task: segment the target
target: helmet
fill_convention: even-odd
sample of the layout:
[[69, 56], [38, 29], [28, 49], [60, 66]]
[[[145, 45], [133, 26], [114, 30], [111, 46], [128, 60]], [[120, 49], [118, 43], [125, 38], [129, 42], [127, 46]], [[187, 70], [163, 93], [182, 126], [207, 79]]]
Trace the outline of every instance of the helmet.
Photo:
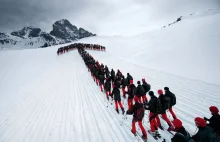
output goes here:
[[163, 94], [163, 92], [160, 88], [160, 90], [158, 90], [158, 94], [161, 95]]
[[218, 114], [219, 111], [217, 107], [216, 106], [212, 106], [208, 109], [214, 114]]
[[197, 117], [195, 119], [195, 123], [197, 127], [206, 127], [206, 122], [203, 118]]

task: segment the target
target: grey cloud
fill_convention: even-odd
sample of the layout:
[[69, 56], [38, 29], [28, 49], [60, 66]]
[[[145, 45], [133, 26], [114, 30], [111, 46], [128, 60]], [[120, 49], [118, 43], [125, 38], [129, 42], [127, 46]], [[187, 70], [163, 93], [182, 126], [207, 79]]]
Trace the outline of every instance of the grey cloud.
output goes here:
[[192, 12], [197, 12], [202, 9], [206, 10], [213, 7], [216, 8], [220, 8], [220, 4], [219, 0], [165, 0], [97, 0], [0, 0], [0, 32], [9, 32], [15, 30], [21, 29], [25, 26], [32, 26], [41, 28], [41, 29], [49, 32], [52, 28], [52, 24], [56, 21], [64, 18], [69, 20], [70, 22], [78, 27], [82, 27], [94, 33], [99, 34], [109, 35], [120, 34], [136, 34], [145, 31], [145, 29], [149, 29], [156, 28], [173, 21], [179, 16], [188, 14]]

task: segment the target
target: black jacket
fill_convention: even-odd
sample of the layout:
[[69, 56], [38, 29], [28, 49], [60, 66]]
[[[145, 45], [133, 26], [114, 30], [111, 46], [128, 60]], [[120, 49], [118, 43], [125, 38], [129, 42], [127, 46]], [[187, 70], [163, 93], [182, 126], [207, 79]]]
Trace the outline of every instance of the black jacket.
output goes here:
[[129, 95], [128, 99], [134, 98], [134, 95], [136, 95], [136, 86], [133, 84], [132, 83], [129, 87], [128, 91], [128, 95]]
[[130, 80], [133, 80], [133, 77], [131, 75], [127, 75], [127, 79], [129, 84], [130, 84]]
[[106, 81], [104, 85], [104, 89], [107, 91], [111, 91], [111, 83], [108, 79], [108, 81]]
[[128, 81], [125, 77], [124, 80], [123, 78], [121, 84], [124, 89], [128, 84]]
[[133, 114], [133, 119], [136, 121], [141, 121], [142, 119], [141, 120], [137, 118], [138, 113], [137, 115], [139, 109], [142, 108], [143, 108], [143, 104], [138, 102], [136, 102], [132, 107], [132, 109], [128, 111], [128, 114]]
[[166, 103], [164, 99], [164, 95], [163, 94], [159, 96], [158, 99], [159, 99], [161, 104], [160, 103], [161, 107], [161, 114], [164, 114], [166, 111], [166, 105], [165, 107]]
[[114, 100], [120, 102], [121, 100], [120, 91], [118, 87], [115, 87], [112, 92], [112, 93], [114, 96]]
[[[165, 95], [164, 93], [165, 99], [166, 101], [168, 106], [166, 107], [170, 108], [176, 104], [176, 99], [175, 95], [171, 92], [169, 91], [165, 91]], [[168, 99], [169, 97], [169, 101]]]
[[143, 85], [138, 85], [137, 87], [136, 94], [139, 98], [140, 97], [144, 95], [145, 95], [145, 91], [143, 87], [141, 86]]
[[146, 94], [149, 90], [150, 92], [150, 85], [145, 82], [144, 81], [142, 85], [145, 91]]
[[153, 114], [157, 114], [157, 97], [156, 96], [152, 96], [149, 102], [149, 108], [150, 112], [155, 113]]
[[103, 76], [105, 75], [99, 75], [99, 79], [101, 84], [104, 84], [105, 77]]
[[217, 115], [213, 115], [210, 119], [206, 119], [209, 121], [209, 124], [206, 124], [213, 129], [214, 129], [215, 132], [219, 134], [220, 134], [220, 116], [218, 113]]
[[197, 129], [199, 129], [197, 133], [193, 136], [192, 137], [193, 140], [197, 142], [212, 142], [213, 138], [214, 140], [215, 135], [214, 130], [208, 126], [204, 127], [200, 127]]

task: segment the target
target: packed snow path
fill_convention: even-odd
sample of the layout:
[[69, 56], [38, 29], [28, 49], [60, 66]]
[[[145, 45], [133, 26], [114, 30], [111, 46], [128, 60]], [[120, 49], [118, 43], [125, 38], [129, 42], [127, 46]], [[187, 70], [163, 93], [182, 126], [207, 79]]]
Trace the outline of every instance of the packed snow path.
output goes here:
[[[40, 141], [45, 142], [93, 141], [137, 141], [130, 131], [131, 127], [131, 120], [132, 116], [128, 116], [128, 118], [121, 127], [122, 115], [117, 115], [113, 105], [108, 104], [108, 108], [106, 107], [107, 103], [103, 94], [93, 80], [80, 56], [76, 50], [56, 57], [57, 48], [45, 48], [47, 49], [27, 50], [0, 52], [0, 64], [1, 68], [0, 75], [1, 80], [0, 85], [0, 142], [36, 142]], [[134, 83], [144, 77], [151, 85], [154, 92], [168, 85], [172, 91], [177, 95], [177, 103], [174, 109], [178, 117], [182, 120], [185, 127], [191, 134], [195, 133], [196, 128], [193, 120], [197, 116], [204, 116], [209, 117], [210, 115], [208, 108], [211, 104], [219, 107], [220, 99], [219, 94], [220, 90], [220, 86], [199, 81], [189, 79], [158, 71], [127, 62], [126, 59], [120, 58], [108, 52], [102, 52], [88, 51], [93, 55], [96, 60], [109, 66], [109, 68], [120, 69], [124, 75], [128, 72], [134, 77]], [[165, 131], [160, 131], [161, 135], [169, 142], [171, 135]], [[144, 120], [144, 127], [149, 131], [148, 115], [147, 111]], [[155, 140], [148, 134], [149, 142], [153, 142]], [[168, 126], [163, 121], [163, 126]], [[126, 107], [127, 103], [123, 100]], [[137, 128], [139, 133], [141, 131]]]
[[0, 141], [3, 142], [69, 142], [73, 141], [94, 142], [101, 142], [108, 141], [110, 142], [137, 141], [128, 128], [123, 127], [120, 125], [121, 117], [116, 113], [114, 109], [106, 107], [106, 103], [104, 101], [103, 93], [100, 92], [99, 87], [95, 84], [81, 58], [77, 51], [73, 51], [56, 58], [56, 63], [54, 63], [52, 67], [48, 65], [48, 68], [43, 68], [44, 72], [41, 76], [36, 75], [27, 85], [22, 87], [13, 97], [8, 96], [3, 98], [1, 95], [0, 110]]

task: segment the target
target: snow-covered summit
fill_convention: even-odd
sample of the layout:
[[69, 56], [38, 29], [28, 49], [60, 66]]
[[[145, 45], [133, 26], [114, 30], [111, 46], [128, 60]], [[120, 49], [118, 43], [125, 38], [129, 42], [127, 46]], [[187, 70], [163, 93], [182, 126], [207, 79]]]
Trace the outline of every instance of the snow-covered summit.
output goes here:
[[63, 20], [58, 21], [53, 24], [53, 29], [50, 33], [50, 34], [66, 41], [67, 42], [85, 37], [95, 36], [95, 35], [85, 30], [80, 28], [79, 31], [77, 27], [71, 24], [68, 20], [65, 19], [61, 19]]
[[94, 36], [96, 35], [94, 34], [93, 34], [81, 28], [79, 29], [75, 26], [71, 24], [68, 20], [64, 19], [57, 21], [53, 24], [53, 30], [49, 33], [43, 31], [39, 28], [35, 28], [30, 26], [22, 28], [21, 30], [16, 31], [9, 33], [0, 33], [0, 49], [10, 49], [31, 48], [46, 47], [48, 46], [60, 44], [72, 42], [72, 41], [87, 37]]

